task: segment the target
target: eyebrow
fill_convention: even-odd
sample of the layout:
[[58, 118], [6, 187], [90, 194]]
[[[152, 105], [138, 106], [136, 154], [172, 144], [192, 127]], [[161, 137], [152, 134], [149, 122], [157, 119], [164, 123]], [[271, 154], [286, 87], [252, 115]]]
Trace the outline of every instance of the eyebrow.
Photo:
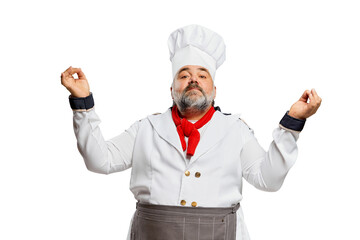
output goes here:
[[[196, 69], [207, 72], [209, 74], [210, 74], [208, 70], [205, 68], [201, 68], [203, 67], [199, 68]], [[190, 69], [188, 68], [184, 68], [180, 70], [178, 74], [179, 74], [184, 71], [188, 71]]]

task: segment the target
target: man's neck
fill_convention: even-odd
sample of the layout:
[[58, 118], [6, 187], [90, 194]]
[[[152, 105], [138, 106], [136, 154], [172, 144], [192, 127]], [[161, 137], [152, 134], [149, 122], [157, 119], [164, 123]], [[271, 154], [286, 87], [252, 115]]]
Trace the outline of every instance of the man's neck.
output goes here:
[[212, 106], [211, 104], [205, 111], [201, 111], [192, 109], [188, 109], [182, 112], [179, 109], [180, 115], [180, 117], [189, 120], [194, 120], [196, 121], [202, 118], [208, 111]]

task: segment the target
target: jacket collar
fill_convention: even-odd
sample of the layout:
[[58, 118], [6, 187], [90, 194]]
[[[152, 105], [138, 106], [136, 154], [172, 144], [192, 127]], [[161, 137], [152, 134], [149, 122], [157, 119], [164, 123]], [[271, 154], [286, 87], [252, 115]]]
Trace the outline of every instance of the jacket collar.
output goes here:
[[[194, 156], [192, 156], [190, 160], [190, 164], [191, 164], [204, 154], [212, 147], [222, 139], [229, 131], [234, 123], [238, 120], [238, 116], [234, 115], [225, 115], [219, 111], [216, 111], [213, 116], [211, 120], [205, 125], [208, 128], [203, 133], [201, 137], [198, 145], [195, 152]], [[177, 132], [176, 127], [173, 121], [171, 113], [170, 107], [165, 113], [157, 115], [152, 115], [148, 116], [148, 118], [158, 135], [170, 144], [181, 153], [181, 156], [184, 156], [179, 136]]]

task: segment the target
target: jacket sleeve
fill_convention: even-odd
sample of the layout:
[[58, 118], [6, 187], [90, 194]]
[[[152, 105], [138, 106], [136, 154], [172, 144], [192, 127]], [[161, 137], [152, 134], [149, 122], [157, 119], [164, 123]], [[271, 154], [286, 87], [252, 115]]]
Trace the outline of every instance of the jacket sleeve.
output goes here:
[[74, 131], [77, 141], [77, 147], [84, 160], [86, 166], [89, 171], [104, 174], [109, 174], [115, 172], [122, 171], [131, 167], [132, 163], [132, 153], [137, 132], [139, 125], [139, 121], [134, 123], [131, 127], [119, 135], [109, 140], [105, 141], [101, 132], [99, 125], [101, 121], [94, 109], [94, 102], [92, 92], [88, 97], [82, 98], [74, 98], [70, 95], [69, 97], [70, 105], [73, 111], [73, 125]]
[[298, 154], [297, 142], [300, 132], [304, 128], [305, 120], [293, 118], [287, 112], [280, 122], [279, 127], [273, 130], [273, 139], [267, 152], [262, 148], [255, 137], [252, 129], [245, 124], [242, 124], [242, 132], [244, 133], [246, 141], [241, 151], [240, 155], [242, 167], [242, 175], [248, 182], [257, 188], [266, 191], [276, 191], [280, 189], [288, 172], [295, 162]]

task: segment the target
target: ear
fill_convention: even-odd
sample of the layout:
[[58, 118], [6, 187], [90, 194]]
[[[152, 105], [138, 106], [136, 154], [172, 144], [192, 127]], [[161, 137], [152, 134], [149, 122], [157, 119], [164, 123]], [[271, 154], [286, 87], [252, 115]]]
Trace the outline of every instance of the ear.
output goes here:
[[170, 87], [170, 90], [172, 99], [174, 99], [172, 91], [172, 87]]
[[216, 97], [216, 86], [214, 86], [214, 100]]

